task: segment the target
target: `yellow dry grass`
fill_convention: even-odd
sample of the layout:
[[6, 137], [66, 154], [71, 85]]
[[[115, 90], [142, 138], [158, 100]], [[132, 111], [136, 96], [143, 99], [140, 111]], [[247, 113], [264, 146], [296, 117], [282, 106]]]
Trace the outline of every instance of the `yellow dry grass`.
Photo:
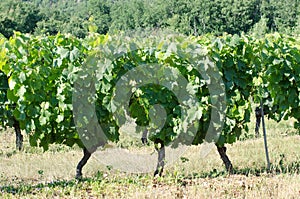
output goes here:
[[270, 158], [272, 165], [270, 174], [265, 171], [266, 163], [262, 137], [258, 138], [247, 139], [227, 146], [229, 156], [238, 174], [229, 175], [224, 172], [224, 168], [215, 148], [205, 157], [201, 157], [200, 152], [201, 146], [191, 146], [184, 155], [186, 162], [179, 160], [167, 167], [162, 178], [153, 179], [152, 174], [130, 174], [107, 169], [106, 165], [102, 165], [95, 156], [89, 161], [83, 171], [87, 178], [80, 182], [74, 180], [75, 170], [76, 165], [83, 154], [78, 147], [71, 148], [55, 145], [51, 147], [49, 151], [43, 153], [41, 149], [29, 147], [26, 138], [23, 152], [16, 151], [14, 145], [14, 134], [12, 130], [0, 133], [0, 197], [5, 198], [300, 198], [300, 136], [292, 130], [290, 121], [278, 124], [267, 120], [267, 129]]

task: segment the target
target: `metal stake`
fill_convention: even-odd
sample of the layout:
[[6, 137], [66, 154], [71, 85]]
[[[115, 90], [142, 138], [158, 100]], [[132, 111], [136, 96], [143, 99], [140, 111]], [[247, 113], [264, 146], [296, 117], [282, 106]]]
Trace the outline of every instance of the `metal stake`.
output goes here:
[[263, 103], [261, 99], [260, 103], [261, 109], [262, 123], [263, 131], [264, 143], [266, 156], [267, 164], [267, 169], [269, 172], [270, 168], [270, 163], [268, 150], [267, 141], [266, 131], [264, 119]]

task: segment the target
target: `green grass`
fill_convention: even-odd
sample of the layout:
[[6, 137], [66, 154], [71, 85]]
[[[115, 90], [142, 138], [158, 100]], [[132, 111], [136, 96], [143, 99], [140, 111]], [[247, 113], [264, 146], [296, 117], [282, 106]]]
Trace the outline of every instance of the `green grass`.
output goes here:
[[[152, 173], [132, 174], [114, 170], [108, 165], [103, 165], [93, 156], [83, 170], [85, 178], [80, 181], [74, 179], [76, 165], [82, 156], [81, 150], [77, 147], [71, 148], [53, 144], [45, 154], [41, 149], [28, 146], [28, 141], [25, 135], [24, 149], [20, 152], [15, 150], [15, 138], [12, 130], [0, 133], [0, 198], [7, 198], [300, 198], [300, 136], [292, 127], [292, 121], [285, 121], [278, 124], [267, 120], [267, 133], [271, 164], [271, 169], [267, 172], [263, 141], [263, 137], [254, 138], [254, 123], [252, 124], [248, 136], [241, 137], [240, 141], [228, 146], [227, 152], [235, 169], [233, 175], [229, 175], [225, 170], [215, 148], [205, 157], [200, 157], [201, 146], [191, 146], [178, 161], [166, 167], [163, 177], [153, 178]], [[121, 145], [128, 148], [136, 141], [123, 142]], [[153, 146], [148, 146], [151, 152]]]

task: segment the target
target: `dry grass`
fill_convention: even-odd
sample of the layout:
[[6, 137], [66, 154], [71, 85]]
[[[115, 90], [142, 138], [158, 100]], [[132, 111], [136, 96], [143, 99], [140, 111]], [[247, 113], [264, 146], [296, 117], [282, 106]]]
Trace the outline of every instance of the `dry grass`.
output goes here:
[[24, 150], [20, 152], [16, 151], [14, 145], [14, 133], [10, 131], [0, 133], [0, 197], [9, 198], [127, 198], [300, 198], [300, 137], [291, 128], [291, 121], [278, 124], [268, 121], [268, 142], [272, 167], [270, 173], [266, 172], [266, 164], [262, 138], [239, 141], [232, 145], [228, 145], [228, 154], [236, 170], [236, 174], [230, 176], [225, 172], [221, 161], [215, 149], [210, 152], [206, 157], [201, 157], [200, 152], [201, 146], [192, 146], [184, 155], [186, 161], [178, 161], [166, 167], [163, 178], [153, 179], [152, 174], [131, 174], [110, 170], [106, 166], [101, 164], [97, 158], [93, 157], [84, 168], [84, 175], [89, 177], [79, 182], [73, 179], [76, 165], [82, 154], [79, 148], [70, 148], [54, 145], [44, 154], [41, 149], [29, 147], [25, 139]]

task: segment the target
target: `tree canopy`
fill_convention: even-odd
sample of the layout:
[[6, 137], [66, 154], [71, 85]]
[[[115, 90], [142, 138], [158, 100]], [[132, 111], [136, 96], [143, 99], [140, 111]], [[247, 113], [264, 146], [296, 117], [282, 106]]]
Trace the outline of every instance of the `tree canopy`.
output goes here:
[[96, 0], [4, 0], [0, 2], [0, 33], [7, 37], [12, 35], [14, 30], [24, 33], [39, 34], [45, 34], [70, 33], [78, 37], [85, 37], [88, 33], [90, 24], [97, 28], [94, 30], [99, 33], [104, 34], [121, 30], [130, 30], [147, 28], [162, 29], [167, 28], [188, 35], [199, 35], [209, 33], [219, 35], [225, 32], [232, 34], [248, 33], [254, 30], [262, 29], [267, 32], [299, 33], [300, 5], [300, 0], [287, 0], [285, 1], [277, 0], [188, 0], [104, 0], [100, 1]]

